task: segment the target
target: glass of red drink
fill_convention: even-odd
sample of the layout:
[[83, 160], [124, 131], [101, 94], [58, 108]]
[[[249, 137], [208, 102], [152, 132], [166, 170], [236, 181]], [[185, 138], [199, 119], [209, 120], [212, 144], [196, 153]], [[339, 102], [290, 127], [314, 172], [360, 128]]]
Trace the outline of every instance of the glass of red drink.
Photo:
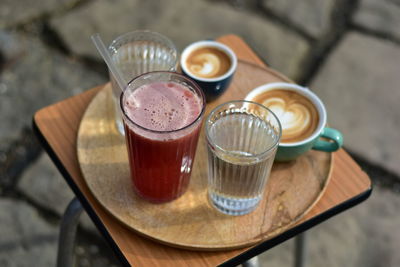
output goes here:
[[188, 187], [205, 108], [205, 97], [202, 91], [196, 83], [182, 75], [174, 72], [158, 71], [140, 75], [131, 81], [120, 98], [120, 104], [124, 124], [131, 176], [136, 193], [145, 199], [157, 203], [171, 201], [182, 195]]

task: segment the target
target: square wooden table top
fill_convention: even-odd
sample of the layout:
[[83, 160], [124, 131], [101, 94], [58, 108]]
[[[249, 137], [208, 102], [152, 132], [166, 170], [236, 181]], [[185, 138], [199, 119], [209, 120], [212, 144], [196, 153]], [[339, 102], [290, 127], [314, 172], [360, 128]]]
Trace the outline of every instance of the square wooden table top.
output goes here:
[[[294, 226], [276, 236], [249, 247], [225, 251], [196, 251], [174, 248], [143, 237], [132, 231], [120, 223], [99, 204], [89, 190], [82, 175], [77, 157], [77, 137], [80, 121], [90, 101], [103, 86], [99, 86], [83, 93], [39, 110], [34, 116], [33, 123], [34, 130], [48, 153], [79, 200], [99, 230], [109, 243], [123, 264], [127, 266], [209, 266], [233, 266], [241, 263], [267, 250], [349, 208], [368, 198], [372, 190], [371, 181], [344, 149], [333, 153], [333, 165], [330, 179], [322, 196], [309, 212]], [[240, 59], [264, 67], [265, 65], [240, 37], [233, 35], [219, 37], [218, 41], [224, 43], [232, 48]]]

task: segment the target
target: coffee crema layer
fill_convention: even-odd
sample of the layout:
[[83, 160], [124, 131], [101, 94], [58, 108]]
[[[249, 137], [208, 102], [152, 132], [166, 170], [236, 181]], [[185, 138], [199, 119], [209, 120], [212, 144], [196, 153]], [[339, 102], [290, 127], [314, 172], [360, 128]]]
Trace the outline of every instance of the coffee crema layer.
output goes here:
[[230, 69], [231, 63], [229, 56], [224, 52], [216, 48], [210, 47], [202, 47], [191, 52], [186, 60], [186, 66], [188, 70], [191, 74], [201, 78], [215, 78], [223, 75]]
[[314, 104], [306, 97], [294, 91], [281, 89], [267, 91], [255, 97], [253, 101], [260, 103], [272, 110], [280, 120], [282, 128], [282, 132], [281, 143], [290, 143], [302, 141], [312, 135], [315, 131], [318, 125], [319, 119], [319, 114]]

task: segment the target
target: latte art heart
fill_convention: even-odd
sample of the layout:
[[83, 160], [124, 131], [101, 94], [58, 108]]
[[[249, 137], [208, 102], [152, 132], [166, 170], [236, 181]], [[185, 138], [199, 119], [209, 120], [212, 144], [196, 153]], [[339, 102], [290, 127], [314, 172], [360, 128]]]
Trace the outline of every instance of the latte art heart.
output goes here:
[[317, 110], [311, 101], [305, 97], [293, 91], [279, 89], [265, 92], [261, 95], [256, 97], [253, 101], [260, 103], [269, 108], [275, 113], [281, 122], [282, 132], [281, 143], [288, 143], [297, 142], [305, 139], [311, 135], [317, 128], [319, 118]]
[[218, 57], [213, 54], [209, 53], [204, 53], [192, 58], [192, 63], [189, 67], [190, 72], [196, 75], [203, 77], [215, 77], [220, 69], [221, 64], [218, 58]]
[[189, 72], [194, 75], [203, 78], [213, 78], [221, 76], [229, 70], [230, 66], [230, 60], [228, 56], [222, 51], [215, 48], [207, 47], [203, 47], [192, 52], [188, 57], [186, 61], [186, 65]]

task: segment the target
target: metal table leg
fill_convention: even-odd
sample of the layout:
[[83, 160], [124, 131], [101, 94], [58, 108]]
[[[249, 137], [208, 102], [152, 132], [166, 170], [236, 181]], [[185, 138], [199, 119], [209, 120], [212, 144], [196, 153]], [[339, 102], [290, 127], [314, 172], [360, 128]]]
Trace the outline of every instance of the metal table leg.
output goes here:
[[306, 242], [306, 232], [303, 232], [295, 237], [295, 262], [294, 266], [297, 267], [303, 267], [305, 266]]
[[259, 267], [260, 265], [258, 257], [256, 257], [258, 256], [254, 257], [247, 261], [242, 264], [242, 267]]
[[77, 225], [78, 227], [79, 218], [83, 210], [81, 204], [78, 199], [74, 198], [71, 201], [65, 211], [61, 222], [59, 236], [58, 248], [57, 263], [57, 267], [72, 267], [74, 264], [74, 249], [76, 233]]
[[[306, 232], [302, 232], [304, 233], [298, 235], [294, 238], [295, 244], [295, 252], [294, 254], [295, 258], [295, 262], [294, 266], [297, 267], [303, 267], [305, 266], [306, 246]], [[260, 265], [259, 261], [257, 256], [247, 261], [242, 264], [242, 267], [259, 267]]]

